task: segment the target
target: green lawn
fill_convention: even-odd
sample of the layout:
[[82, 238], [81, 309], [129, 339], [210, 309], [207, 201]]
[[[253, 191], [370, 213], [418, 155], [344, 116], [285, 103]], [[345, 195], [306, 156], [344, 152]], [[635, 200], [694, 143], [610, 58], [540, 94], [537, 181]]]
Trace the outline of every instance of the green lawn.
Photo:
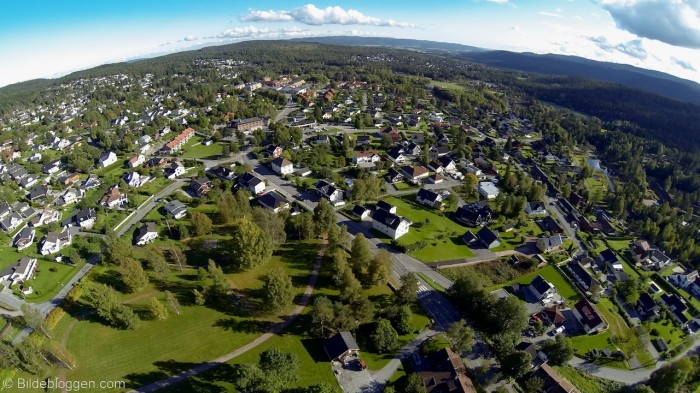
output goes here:
[[[658, 338], [662, 338], [665, 342], [669, 348], [673, 348], [674, 346], [678, 345], [683, 341], [686, 336], [682, 330], [677, 327], [669, 320], [658, 320], [649, 324], [649, 331], [656, 329], [659, 333]], [[651, 340], [657, 338], [656, 336], [650, 336]]]
[[27, 284], [33, 287], [34, 293], [25, 296], [28, 302], [40, 303], [50, 299], [57, 292], [81, 269], [84, 264], [74, 266], [56, 262], [43, 260], [38, 260], [37, 272], [33, 276], [27, 283]]
[[393, 183], [393, 184], [395, 188], [399, 191], [414, 189], [418, 188], [416, 187], [418, 186], [412, 185], [404, 181], [399, 181], [401, 182]]
[[555, 366], [553, 367], [561, 377], [567, 380], [573, 385], [582, 393], [607, 393], [615, 391], [620, 391], [624, 388], [623, 384], [600, 378], [595, 377], [588, 373], [579, 370], [566, 364], [565, 366]]
[[[468, 228], [459, 224], [446, 217], [451, 213], [439, 214], [416, 203], [414, 195], [399, 198], [393, 197], [384, 198], [384, 201], [397, 206], [397, 214], [406, 218], [413, 222], [409, 232], [397, 241], [401, 244], [407, 246], [420, 241], [426, 242], [426, 246], [417, 251], [409, 252], [410, 255], [424, 262], [431, 262], [467, 258], [474, 256], [473, 252], [465, 245], [461, 238]], [[386, 236], [378, 235], [383, 238], [385, 242], [390, 242]]]
[[213, 143], [208, 146], [201, 144], [187, 148], [181, 156], [183, 158], [218, 158], [222, 154], [223, 144], [221, 143]]
[[548, 266], [525, 275], [504, 284], [495, 286], [488, 289], [493, 290], [510, 285], [514, 283], [529, 284], [537, 275], [541, 275], [544, 279], [551, 283], [556, 287], [559, 294], [571, 302], [576, 302], [581, 298], [578, 293], [559, 272], [554, 266]]
[[452, 82], [443, 81], [431, 80], [431, 82], [430, 83], [436, 86], [444, 89], [453, 90], [460, 90], [460, 91], [465, 89], [464, 87]]
[[513, 250], [523, 245], [524, 243], [521, 236], [516, 234], [513, 230], [510, 232], [500, 232], [499, 235], [502, 241], [501, 245], [490, 250], [495, 252], [500, 251]]

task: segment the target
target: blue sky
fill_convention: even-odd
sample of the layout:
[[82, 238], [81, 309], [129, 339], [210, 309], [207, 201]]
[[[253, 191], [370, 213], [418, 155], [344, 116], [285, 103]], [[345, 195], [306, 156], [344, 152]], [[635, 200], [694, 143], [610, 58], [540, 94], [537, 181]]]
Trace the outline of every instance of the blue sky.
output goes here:
[[438, 2], [386, 1], [331, 1], [317, 2], [267, 1], [245, 2], [233, 0], [106, 1], [82, 0], [51, 1], [45, 0], [28, 1], [4, 0], [0, 11], [0, 86], [41, 77], [55, 77], [101, 64], [250, 39], [269, 39], [327, 35], [354, 35], [425, 39], [466, 44], [493, 49], [575, 55], [597, 60], [618, 62], [661, 71], [700, 82], [700, 0], [445, 0]]

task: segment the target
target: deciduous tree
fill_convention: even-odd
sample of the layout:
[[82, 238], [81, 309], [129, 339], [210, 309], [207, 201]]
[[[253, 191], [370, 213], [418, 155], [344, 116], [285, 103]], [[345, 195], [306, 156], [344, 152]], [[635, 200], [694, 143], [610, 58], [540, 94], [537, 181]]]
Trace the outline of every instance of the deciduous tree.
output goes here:
[[283, 310], [291, 304], [294, 296], [294, 292], [291, 279], [287, 273], [281, 268], [278, 267], [271, 270], [263, 279], [263, 289], [265, 305], [270, 312], [278, 312]]
[[272, 254], [272, 246], [271, 241], [267, 235], [255, 224], [246, 218], [242, 218], [236, 222], [232, 230], [231, 251], [231, 256], [235, 266], [241, 269], [248, 269], [262, 265], [269, 261]]
[[396, 349], [399, 345], [398, 334], [389, 321], [385, 319], [379, 319], [376, 323], [373, 331], [370, 336], [370, 340], [376, 351], [380, 354], [390, 352]]

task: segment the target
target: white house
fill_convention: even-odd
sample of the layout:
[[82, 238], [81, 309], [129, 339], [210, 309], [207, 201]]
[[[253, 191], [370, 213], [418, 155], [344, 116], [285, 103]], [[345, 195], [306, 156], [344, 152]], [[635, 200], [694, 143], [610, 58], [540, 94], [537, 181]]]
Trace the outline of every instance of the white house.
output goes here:
[[107, 167], [113, 164], [117, 161], [117, 155], [113, 152], [109, 151], [111, 152], [104, 152], [100, 155], [98, 160], [100, 165], [103, 167]]
[[33, 243], [35, 236], [35, 230], [28, 226], [23, 227], [16, 235], [14, 239], [14, 245], [18, 251], [28, 248]]
[[179, 219], [184, 217], [187, 214], [186, 207], [184, 204], [177, 200], [171, 200], [164, 205], [164, 209], [165, 209], [167, 213], [175, 219]]
[[434, 191], [429, 189], [421, 188], [418, 192], [416, 196], [416, 202], [434, 208], [441, 208], [443, 199], [442, 195]]
[[129, 167], [133, 168], [137, 167], [141, 165], [145, 162], [145, 156], [141, 154], [134, 154], [128, 161], [128, 163]]
[[333, 205], [337, 205], [343, 203], [343, 194], [342, 190], [338, 189], [334, 184], [329, 182], [325, 180], [321, 180], [316, 183], [316, 189], [320, 195], [328, 199]]
[[137, 172], [128, 172], [130, 173], [125, 173], [123, 177], [127, 185], [131, 187], [136, 188], [140, 187], [142, 185], [141, 178], [140, 174]]
[[154, 222], [146, 222], [139, 228], [135, 235], [135, 244], [141, 246], [149, 243], [153, 241], [158, 237], [158, 233], [157, 228]]
[[173, 180], [185, 174], [185, 169], [183, 165], [176, 161], [173, 161], [165, 168], [164, 173], [167, 178], [171, 180]]
[[479, 193], [487, 199], [494, 199], [499, 195], [499, 191], [495, 184], [491, 182], [480, 182], [478, 188]]
[[68, 228], [64, 228], [62, 232], [49, 232], [44, 239], [40, 251], [41, 255], [46, 255], [55, 253], [59, 251], [63, 248], [71, 244], [72, 237]]
[[374, 163], [380, 161], [380, 156], [374, 151], [368, 151], [364, 152], [355, 152], [353, 156], [353, 164], [357, 165], [364, 163]]
[[372, 218], [372, 228], [381, 232], [395, 240], [408, 233], [411, 222], [401, 217], [382, 209], [377, 209]]
[[548, 213], [547, 212], [546, 208], [543, 202], [535, 201], [530, 201], [532, 202], [527, 202], [525, 209], [526, 214], [533, 216], [544, 216]]
[[102, 198], [100, 201], [100, 204], [109, 208], [115, 208], [127, 203], [128, 201], [127, 195], [120, 192], [118, 186], [112, 186]]
[[10, 281], [12, 286], [13, 285], [18, 282], [27, 280], [31, 277], [37, 266], [37, 260], [34, 258], [30, 258], [24, 255], [19, 261], [10, 265], [1, 271], [0, 272], [0, 281]]
[[276, 157], [271, 163], [272, 170], [281, 175], [293, 174], [294, 170], [293, 163], [290, 161], [282, 157]]
[[84, 194], [84, 190], [81, 189], [69, 188], [55, 201], [55, 205], [60, 206], [66, 206], [75, 203], [79, 202], [82, 198]]

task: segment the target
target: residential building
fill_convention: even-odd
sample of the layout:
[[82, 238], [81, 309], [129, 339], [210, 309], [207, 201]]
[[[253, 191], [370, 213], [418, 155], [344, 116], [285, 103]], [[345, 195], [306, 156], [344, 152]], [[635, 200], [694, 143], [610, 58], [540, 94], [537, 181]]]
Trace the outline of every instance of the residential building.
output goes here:
[[377, 209], [372, 218], [372, 225], [373, 229], [377, 230], [395, 240], [408, 233], [411, 222], [402, 217], [383, 209]]
[[117, 159], [117, 155], [113, 152], [109, 151], [110, 152], [104, 152], [99, 156], [98, 161], [100, 165], [104, 168], [116, 163]]
[[455, 220], [468, 226], [475, 227], [485, 225], [492, 218], [492, 213], [487, 204], [478, 203], [474, 203], [469, 205], [464, 205], [458, 208], [454, 215]]
[[258, 195], [265, 191], [266, 186], [264, 181], [257, 177], [251, 173], [247, 172], [237, 178], [236, 181], [237, 187], [248, 190], [250, 192], [254, 195]]
[[386, 176], [385, 177], [386, 181], [393, 184], [393, 183], [397, 183], [403, 180], [403, 174], [398, 171], [394, 168], [390, 168]]
[[79, 202], [83, 196], [85, 191], [81, 189], [69, 188], [58, 198], [56, 200], [54, 203], [57, 206], [67, 206], [71, 204]]
[[182, 149], [187, 142], [196, 134], [193, 128], [187, 128], [175, 137], [169, 142], [161, 149], [163, 152], [172, 154]]
[[409, 165], [401, 167], [402, 172], [406, 178], [413, 181], [417, 181], [424, 178], [428, 177], [430, 173], [428, 169], [422, 166], [414, 166]]
[[569, 272], [573, 280], [576, 285], [585, 292], [598, 292], [602, 291], [602, 287], [600, 281], [593, 277], [585, 268], [580, 265], [578, 261], [572, 259], [566, 266], [566, 268]]
[[577, 393], [578, 391], [572, 384], [563, 378], [553, 369], [546, 363], [540, 366], [531, 376], [536, 377], [543, 381], [543, 385], [541, 393]]
[[61, 161], [62, 160], [58, 159], [43, 165], [41, 170], [43, 174], [49, 175], [53, 174], [61, 170]]
[[233, 180], [235, 177], [236, 173], [228, 167], [220, 165], [216, 166], [208, 169], [207, 172], [215, 176], [225, 180]]
[[638, 300], [636, 304], [636, 308], [639, 316], [645, 319], [658, 317], [659, 313], [659, 307], [650, 295], [646, 292], [642, 292], [639, 296]]
[[59, 221], [61, 216], [60, 211], [55, 210], [48, 207], [44, 207], [39, 213], [39, 214], [33, 217], [30, 221], [30, 225], [36, 227], [48, 224]]
[[64, 227], [78, 226], [84, 229], [91, 229], [94, 225], [97, 215], [95, 208], [89, 208], [80, 211], [73, 216], [61, 222], [61, 226]]
[[271, 191], [260, 196], [257, 200], [259, 204], [274, 211], [276, 213], [282, 210], [287, 209], [291, 206], [288, 200], [278, 193], [274, 191]]
[[531, 202], [527, 202], [525, 209], [526, 214], [530, 216], [544, 216], [548, 213], [547, 212], [545, 205], [543, 202], [535, 201], [529, 201]]
[[572, 309], [574, 315], [581, 324], [586, 332], [589, 333], [599, 332], [608, 328], [604, 320], [593, 304], [592, 304], [585, 298], [575, 304], [573, 310]]
[[153, 241], [158, 237], [158, 233], [156, 225], [154, 222], [147, 222], [142, 224], [140, 228], [136, 231], [135, 236], [134, 243], [139, 246], [142, 246], [149, 243]]
[[28, 248], [33, 243], [35, 236], [35, 229], [28, 226], [23, 227], [15, 236], [13, 242], [14, 247], [16, 247], [18, 251]]
[[271, 169], [280, 175], [285, 175], [292, 174], [294, 171], [293, 163], [290, 161], [282, 157], [278, 157], [271, 161]]
[[283, 151], [282, 147], [274, 145], [269, 145], [265, 150], [266, 153], [269, 157], [276, 158], [280, 157]]
[[332, 205], [337, 205], [343, 202], [343, 192], [332, 183], [326, 180], [319, 180], [315, 186], [318, 193], [322, 196], [329, 200]]
[[392, 205], [387, 202], [383, 201], [379, 201], [376, 205], [376, 209], [381, 209], [389, 212], [393, 214], [397, 214], [397, 207], [394, 205]]
[[264, 127], [264, 119], [257, 117], [252, 117], [254, 118], [238, 119], [234, 120], [231, 124], [231, 128], [243, 132], [244, 134], [248, 134], [253, 131]]
[[191, 177], [189, 188], [194, 192], [194, 194], [199, 197], [207, 193], [211, 189], [212, 185], [211, 181], [206, 177]]
[[115, 186], [110, 187], [106, 194], [102, 197], [100, 201], [100, 205], [105, 206], [109, 208], [114, 208], [121, 207], [128, 202], [128, 198], [126, 194], [122, 194], [119, 190], [119, 187], [115, 185]]
[[164, 168], [164, 174], [168, 179], [173, 180], [182, 176], [185, 174], [185, 168], [180, 162], [176, 161], [172, 161]]
[[545, 308], [538, 314], [544, 323], [548, 325], [561, 325], [566, 321], [566, 317], [562, 311], [560, 306], [551, 306]]
[[141, 165], [145, 162], [145, 156], [141, 154], [134, 154], [128, 161], [128, 166], [131, 168], [135, 168]]
[[41, 255], [45, 255], [52, 254], [58, 252], [65, 247], [71, 244], [72, 237], [69, 228], [65, 228], [60, 232], [49, 232], [46, 236], [41, 246], [40, 251]]
[[561, 234], [555, 234], [548, 237], [541, 237], [537, 239], [536, 245], [539, 250], [544, 253], [549, 253], [556, 252], [561, 250], [563, 245], [563, 239]]
[[497, 187], [494, 183], [486, 181], [488, 182], [481, 182], [478, 187], [478, 191], [484, 198], [489, 199], [495, 199], [499, 195], [499, 191]]
[[325, 351], [330, 361], [338, 361], [342, 362], [349, 357], [354, 357], [358, 355], [360, 350], [358, 345], [351, 333], [347, 331], [340, 331], [333, 336], [325, 341], [323, 345]]
[[373, 163], [377, 162], [381, 160], [380, 156], [378, 155], [376, 151], [365, 151], [363, 152], [355, 152], [353, 155], [353, 164], [357, 165], [362, 164], [369, 163]]
[[541, 301], [547, 299], [551, 299], [557, 292], [556, 287], [551, 283], [545, 280], [541, 275], [537, 275], [531, 282], [527, 287], [530, 292], [537, 301]]
[[416, 196], [416, 202], [417, 202], [423, 205], [438, 209], [441, 209], [443, 206], [443, 196], [434, 191], [429, 189], [421, 188], [418, 192]]
[[671, 312], [672, 318], [682, 325], [688, 322], [688, 319], [685, 315], [685, 313], [688, 309], [687, 305], [684, 300], [673, 294], [663, 293], [659, 299], [668, 307]]
[[164, 208], [167, 214], [175, 219], [180, 219], [184, 217], [187, 213], [187, 209], [185, 205], [181, 202], [177, 200], [171, 200], [164, 204]]
[[101, 184], [101, 182], [98, 176], [93, 174], [90, 174], [82, 183], [80, 186], [81, 190], [85, 190], [86, 191], [95, 188], [99, 187]]
[[422, 379], [424, 388], [427, 393], [441, 393], [445, 392], [456, 393], [476, 393], [477, 391], [472, 381], [467, 375], [467, 370], [459, 355], [448, 348], [443, 348], [426, 359], [424, 368], [418, 372], [418, 376]]
[[49, 190], [47, 186], [42, 184], [34, 187], [28, 192], [27, 197], [28, 197], [30, 201], [35, 202], [42, 201], [47, 195]]
[[26, 256], [22, 256], [19, 261], [8, 266], [0, 272], [0, 282], [5, 281], [10, 281], [10, 287], [20, 282], [30, 279], [37, 266], [37, 260]]
[[359, 205], [355, 205], [352, 210], [352, 215], [360, 219], [360, 220], [364, 220], [371, 216], [371, 210]]

